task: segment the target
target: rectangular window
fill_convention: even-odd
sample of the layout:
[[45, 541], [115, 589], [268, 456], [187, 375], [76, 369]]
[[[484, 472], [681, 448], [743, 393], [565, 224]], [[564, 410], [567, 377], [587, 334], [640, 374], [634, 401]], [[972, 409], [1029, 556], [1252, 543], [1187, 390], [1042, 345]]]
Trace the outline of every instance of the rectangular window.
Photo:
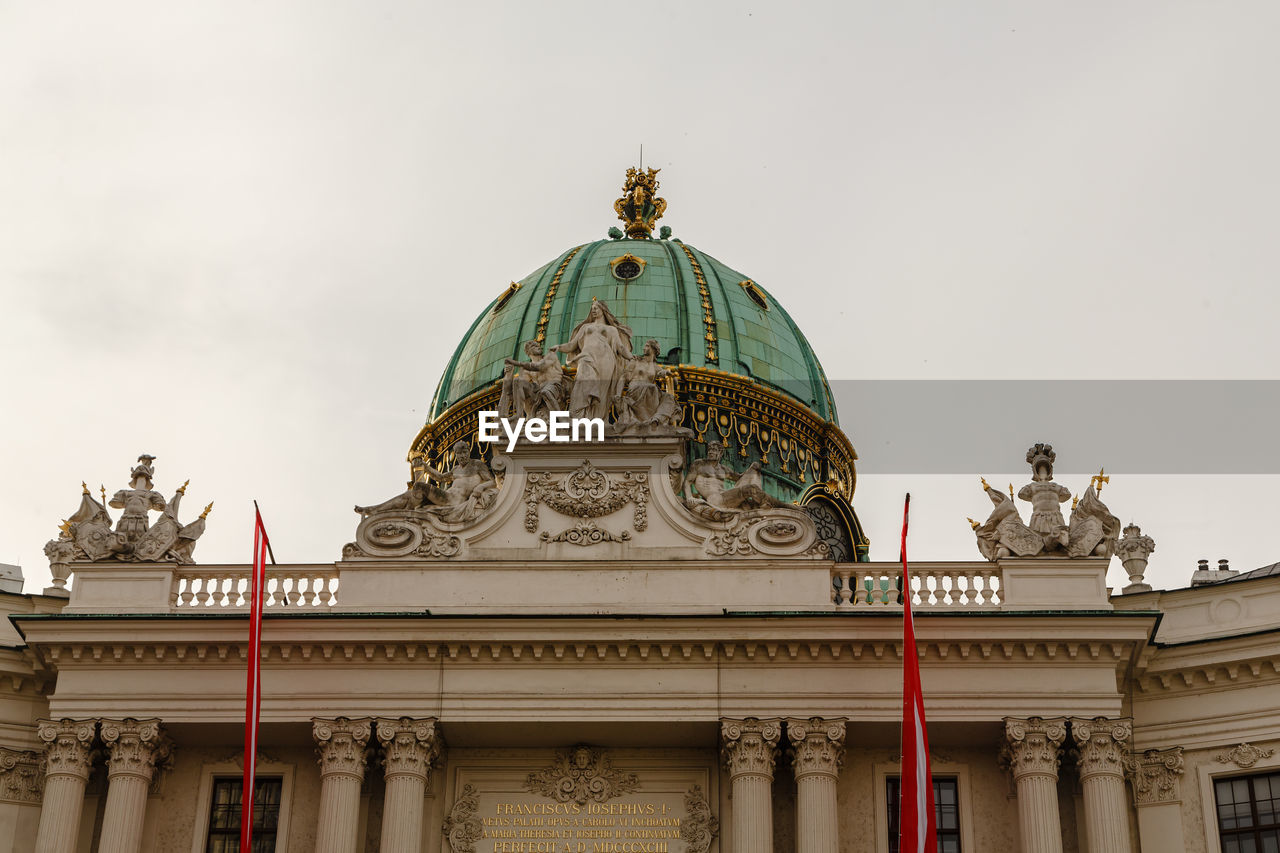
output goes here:
[[1263, 853], [1267, 851], [1280, 851], [1280, 771], [1249, 776], [1215, 779], [1214, 784], [1215, 800], [1222, 853]]
[[[241, 826], [243, 782], [241, 778], [214, 778], [206, 853], [238, 853]], [[252, 853], [274, 853], [280, 814], [283, 779], [279, 777], [256, 777], [254, 785]]]
[[[939, 853], [961, 853], [958, 786], [956, 777], [935, 777], [933, 781], [935, 808], [937, 849]], [[887, 777], [887, 812], [889, 832], [889, 853], [899, 853], [900, 777]]]

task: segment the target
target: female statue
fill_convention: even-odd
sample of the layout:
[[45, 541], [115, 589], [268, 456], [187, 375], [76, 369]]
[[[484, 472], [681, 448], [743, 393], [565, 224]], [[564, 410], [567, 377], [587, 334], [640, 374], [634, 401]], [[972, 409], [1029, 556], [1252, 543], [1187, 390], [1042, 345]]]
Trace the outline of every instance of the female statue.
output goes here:
[[602, 300], [593, 302], [587, 317], [574, 329], [569, 341], [552, 347], [550, 352], [562, 352], [568, 357], [565, 363], [576, 366], [577, 371], [569, 401], [571, 417], [607, 419], [610, 402], [623, 391], [625, 363], [635, 359], [631, 349], [631, 329], [617, 320]]

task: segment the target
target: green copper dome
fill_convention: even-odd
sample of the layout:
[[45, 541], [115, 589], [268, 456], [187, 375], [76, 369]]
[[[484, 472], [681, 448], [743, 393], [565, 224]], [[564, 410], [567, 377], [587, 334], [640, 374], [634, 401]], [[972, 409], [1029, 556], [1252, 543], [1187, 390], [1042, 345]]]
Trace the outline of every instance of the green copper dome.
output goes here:
[[665, 362], [712, 369], [747, 378], [788, 396], [827, 422], [836, 422], [836, 413], [822, 367], [805, 337], [779, 303], [759, 285], [710, 256], [678, 240], [640, 239], [606, 239], [572, 248], [499, 294], [473, 323], [454, 353], [433, 399], [430, 416], [433, 421], [461, 399], [502, 379], [505, 357], [524, 359], [523, 342], [537, 339], [547, 346], [568, 340], [575, 325], [585, 317], [594, 298], [605, 301], [619, 320], [632, 328], [636, 349], [650, 338], [658, 340]]

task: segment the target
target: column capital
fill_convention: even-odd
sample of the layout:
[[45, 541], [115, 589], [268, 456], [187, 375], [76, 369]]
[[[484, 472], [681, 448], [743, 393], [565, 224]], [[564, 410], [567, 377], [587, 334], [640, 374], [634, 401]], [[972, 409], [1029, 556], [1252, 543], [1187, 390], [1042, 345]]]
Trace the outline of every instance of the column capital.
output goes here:
[[1060, 749], [1066, 735], [1066, 717], [1047, 718], [1036, 717], [1022, 718], [1004, 717], [1006, 741], [1002, 754], [1016, 780], [1026, 776], [1040, 775], [1056, 778], [1060, 761]]
[[1182, 746], [1165, 749], [1150, 749], [1140, 754], [1125, 756], [1125, 768], [1131, 778], [1135, 806], [1139, 806], [1180, 802], [1180, 779], [1185, 769]]
[[1124, 776], [1124, 759], [1128, 751], [1128, 743], [1132, 734], [1132, 718], [1108, 718], [1104, 717], [1086, 718], [1070, 717], [1072, 739], [1075, 744], [1080, 775], [1082, 779], [1098, 774]]
[[362, 781], [367, 759], [366, 747], [372, 731], [373, 718], [348, 719], [344, 716], [331, 719], [313, 718], [313, 737], [317, 745], [318, 761], [321, 767], [321, 777], [343, 774]]
[[20, 803], [40, 803], [43, 795], [45, 774], [45, 756], [39, 752], [32, 750], [14, 750], [0, 746], [0, 801]]
[[124, 775], [138, 776], [150, 784], [157, 766], [163, 766], [172, 759], [172, 743], [165, 734], [160, 720], [155, 718], [140, 720], [132, 718], [100, 720], [100, 738], [109, 751], [108, 766], [108, 778]]
[[97, 728], [97, 720], [76, 720], [65, 718], [58, 720], [38, 720], [37, 737], [45, 744], [46, 756], [46, 775], [50, 777], [60, 775], [73, 776], [87, 782], [91, 769], [93, 756], [92, 747]]
[[808, 718], [789, 718], [785, 719], [787, 737], [793, 751], [793, 769], [797, 779], [813, 774], [836, 777], [845, 755], [845, 740], [847, 717], [829, 718], [812, 717]]
[[383, 762], [387, 779], [399, 775], [411, 775], [426, 779], [431, 767], [439, 757], [443, 746], [435, 718], [406, 718], [379, 718], [375, 720], [376, 736], [383, 748]]
[[757, 775], [772, 779], [777, 757], [778, 747], [782, 732], [782, 718], [761, 719], [750, 717], [743, 719], [721, 719], [722, 756], [732, 777], [743, 775]]

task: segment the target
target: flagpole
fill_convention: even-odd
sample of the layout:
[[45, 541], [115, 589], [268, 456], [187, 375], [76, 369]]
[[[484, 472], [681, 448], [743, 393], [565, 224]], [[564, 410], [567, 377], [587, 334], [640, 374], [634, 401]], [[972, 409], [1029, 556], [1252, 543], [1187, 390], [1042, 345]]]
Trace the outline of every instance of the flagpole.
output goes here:
[[929, 765], [928, 740], [912, 609], [912, 593], [906, 547], [908, 530], [910, 493], [905, 497], [901, 543], [903, 624], [903, 714], [901, 732], [901, 773], [899, 789], [899, 853], [936, 853], [936, 819], [931, 770]]
[[249, 587], [249, 631], [247, 657], [245, 720], [244, 774], [242, 787], [240, 853], [251, 853], [258, 730], [261, 699], [261, 638], [262, 616], [265, 593], [265, 560], [271, 549], [259, 509], [255, 500], [254, 550]]

